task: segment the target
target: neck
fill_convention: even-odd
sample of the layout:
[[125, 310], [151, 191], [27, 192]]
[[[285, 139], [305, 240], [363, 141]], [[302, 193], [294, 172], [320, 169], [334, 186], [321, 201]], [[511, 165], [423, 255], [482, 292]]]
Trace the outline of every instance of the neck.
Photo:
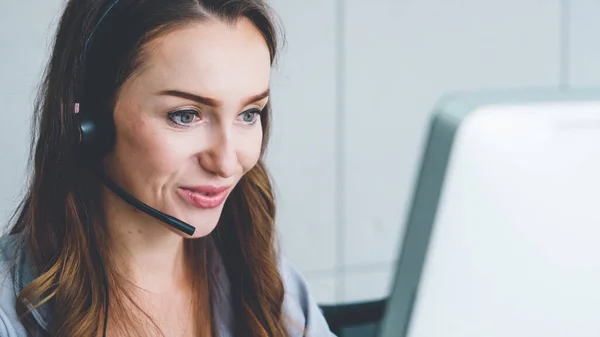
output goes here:
[[123, 201], [111, 192], [105, 189], [104, 196], [104, 202], [108, 233], [110, 238], [109, 248], [111, 259], [119, 273], [135, 286], [151, 293], [160, 294], [167, 294], [179, 289], [185, 289], [189, 287], [190, 279], [187, 272], [183, 237], [170, 230], [158, 220], [136, 209]]

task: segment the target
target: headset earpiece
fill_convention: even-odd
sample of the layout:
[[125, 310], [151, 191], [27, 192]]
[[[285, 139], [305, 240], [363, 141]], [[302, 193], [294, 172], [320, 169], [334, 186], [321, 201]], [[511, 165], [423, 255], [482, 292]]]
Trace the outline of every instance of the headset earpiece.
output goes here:
[[83, 158], [87, 162], [92, 162], [89, 164], [97, 164], [96, 161], [101, 160], [104, 156], [110, 152], [114, 143], [114, 127], [112, 127], [112, 119], [110, 118], [103, 122], [93, 118], [89, 113], [79, 111], [79, 105], [77, 102], [76, 107], [76, 119], [79, 135], [80, 152]]
[[97, 142], [98, 135], [97, 124], [91, 119], [86, 115], [81, 113], [80, 107], [80, 103], [75, 103], [74, 108], [75, 116], [75, 120], [77, 125], [77, 129], [79, 134], [79, 142], [80, 154], [84, 157], [83, 160], [87, 162], [91, 159], [90, 154], [92, 154], [90, 150], [96, 146], [92, 145]]
[[89, 147], [88, 144], [94, 143], [97, 139], [97, 129], [96, 124], [92, 120], [88, 119], [81, 118], [78, 122], [79, 126], [80, 137], [80, 141], [81, 145], [85, 147]]

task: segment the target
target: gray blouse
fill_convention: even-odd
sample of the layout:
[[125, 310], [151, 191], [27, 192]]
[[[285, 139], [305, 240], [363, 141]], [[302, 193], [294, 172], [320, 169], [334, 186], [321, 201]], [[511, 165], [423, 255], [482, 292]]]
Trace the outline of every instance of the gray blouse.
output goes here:
[[[15, 259], [19, 237], [18, 235], [10, 235], [0, 238], [0, 337], [39, 337], [47, 335], [47, 324], [52, 314], [43, 306], [33, 311], [32, 316], [37, 324], [36, 331], [30, 332], [28, 336], [18, 318], [15, 308], [16, 294], [34, 279], [32, 269], [26, 256]], [[300, 273], [284, 258], [280, 261], [280, 271], [284, 283], [285, 293], [283, 308], [286, 321], [293, 322], [287, 325], [290, 337], [335, 337], [329, 328], [319, 308], [309, 292], [305, 281]], [[218, 337], [233, 337], [232, 310], [229, 299], [229, 282], [221, 261], [217, 254], [212, 254], [217, 260], [211, 263], [214, 272], [218, 280], [217, 285], [213, 286], [214, 300], [212, 304]], [[11, 268], [15, 260], [17, 263], [14, 269], [16, 275], [11, 274]]]

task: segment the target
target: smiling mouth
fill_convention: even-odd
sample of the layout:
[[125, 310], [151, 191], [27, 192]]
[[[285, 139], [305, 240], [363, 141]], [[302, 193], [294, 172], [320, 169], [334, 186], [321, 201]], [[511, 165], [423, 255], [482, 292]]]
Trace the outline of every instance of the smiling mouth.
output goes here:
[[178, 192], [188, 204], [201, 209], [210, 209], [218, 207], [224, 203], [229, 194], [230, 188], [229, 186], [225, 187], [202, 186], [198, 187], [179, 187]]

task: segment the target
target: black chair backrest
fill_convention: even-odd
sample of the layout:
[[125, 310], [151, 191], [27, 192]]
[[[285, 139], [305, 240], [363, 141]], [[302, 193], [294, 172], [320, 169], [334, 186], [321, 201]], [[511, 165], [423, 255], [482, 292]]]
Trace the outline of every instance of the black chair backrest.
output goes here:
[[339, 337], [376, 337], [378, 332], [379, 324], [383, 316], [386, 305], [386, 299], [373, 301], [335, 305], [321, 305], [320, 307], [330, 327], [331, 331]]

